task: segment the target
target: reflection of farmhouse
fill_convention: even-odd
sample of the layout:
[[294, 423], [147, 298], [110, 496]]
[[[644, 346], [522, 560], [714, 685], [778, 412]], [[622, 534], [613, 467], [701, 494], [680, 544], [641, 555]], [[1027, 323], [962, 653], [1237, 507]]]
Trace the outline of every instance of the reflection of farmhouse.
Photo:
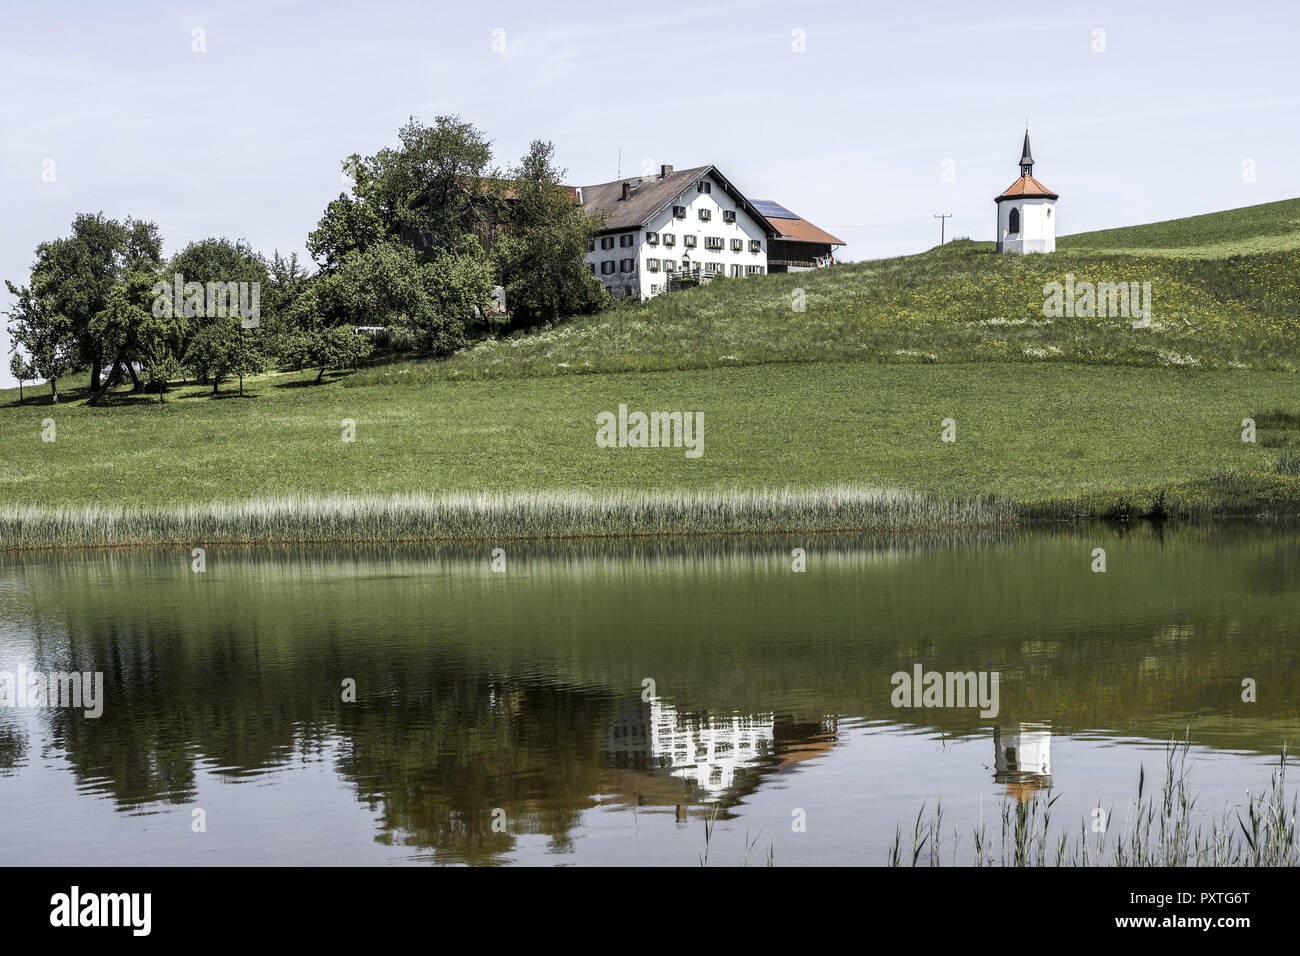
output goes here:
[[625, 709], [609, 728], [605, 748], [609, 753], [644, 758], [647, 769], [663, 769], [712, 795], [717, 795], [733, 786], [737, 770], [758, 765], [774, 753], [774, 715], [716, 717], [679, 714], [674, 707], [657, 698], [640, 706]]
[[830, 265], [834, 249], [844, 243], [775, 203], [750, 201], [713, 165], [677, 171], [666, 164], [655, 174], [576, 188], [577, 199], [588, 214], [605, 216], [604, 226], [590, 246], [585, 262], [615, 296], [634, 296], [645, 299], [667, 290], [672, 281], [737, 278]]
[[1042, 724], [1021, 723], [1009, 728], [994, 727], [995, 758], [995, 782], [1006, 785], [1006, 792], [1021, 802], [1029, 801], [1037, 791], [1052, 787], [1052, 775], [1050, 753], [1051, 734], [1048, 725]]

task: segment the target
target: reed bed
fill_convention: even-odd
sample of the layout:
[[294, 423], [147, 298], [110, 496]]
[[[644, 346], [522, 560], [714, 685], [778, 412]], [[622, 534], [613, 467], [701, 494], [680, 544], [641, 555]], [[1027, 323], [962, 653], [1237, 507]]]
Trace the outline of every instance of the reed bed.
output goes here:
[[[991, 837], [983, 823], [973, 829], [970, 862], [973, 866], [1040, 867], [1044, 866], [1189, 867], [1290, 867], [1300, 864], [1300, 833], [1297, 829], [1298, 799], [1287, 794], [1286, 775], [1290, 759], [1285, 746], [1266, 792], [1248, 794], [1246, 807], [1239, 811], [1224, 810], [1220, 817], [1196, 817], [1197, 799], [1188, 786], [1187, 758], [1191, 742], [1186, 739], [1167, 745], [1165, 779], [1159, 792], [1149, 790], [1144, 769], [1140, 772], [1136, 796], [1123, 808], [1102, 808], [1110, 825], [1097, 833], [1086, 818], [1075, 835], [1053, 826], [1052, 808], [1057, 798], [1040, 794], [1023, 803], [1007, 799], [1002, 804], [1000, 837]], [[945, 849], [942, 805], [926, 818], [924, 804], [907, 832], [898, 826], [886, 860], [888, 866], [942, 866], [947, 854], [952, 865], [958, 865], [958, 835], [950, 830], [951, 850]]]
[[228, 544], [499, 540], [713, 534], [774, 534], [796, 532], [895, 532], [1006, 527], [1015, 523], [1015, 509], [1009, 500], [990, 497], [960, 500], [872, 487], [852, 485], [803, 490], [775, 489], [674, 492], [622, 491], [596, 495], [578, 491], [275, 497], [239, 502], [165, 507], [0, 505], [0, 551], [169, 544]]

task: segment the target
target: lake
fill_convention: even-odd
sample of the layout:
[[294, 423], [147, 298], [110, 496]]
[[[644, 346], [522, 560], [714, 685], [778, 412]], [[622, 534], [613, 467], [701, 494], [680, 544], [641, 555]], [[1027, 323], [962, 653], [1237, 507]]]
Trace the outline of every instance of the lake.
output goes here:
[[[493, 570], [492, 546], [208, 549], [200, 572], [189, 549], [0, 555], [0, 673], [102, 673], [102, 715], [71, 707], [0, 706], [0, 844], [5, 864], [353, 864], [698, 865], [707, 845], [709, 865], [885, 864], [895, 833], [942, 806], [941, 862], [970, 865], [976, 825], [996, 834], [1003, 809], [1054, 799], [1051, 816], [1073, 834], [1099, 805], [1120, 829], [1143, 770], [1149, 791], [1163, 780], [1169, 740], [1189, 736], [1188, 781], [1205, 821], [1235, 813], [1268, 787], [1282, 744], [1300, 737], [1300, 532], [1272, 525], [1160, 528], [1141, 525], [942, 535], [505, 543]], [[996, 709], [953, 698], [949, 673], [997, 680]], [[930, 706], [897, 706], [901, 680], [940, 674]]]

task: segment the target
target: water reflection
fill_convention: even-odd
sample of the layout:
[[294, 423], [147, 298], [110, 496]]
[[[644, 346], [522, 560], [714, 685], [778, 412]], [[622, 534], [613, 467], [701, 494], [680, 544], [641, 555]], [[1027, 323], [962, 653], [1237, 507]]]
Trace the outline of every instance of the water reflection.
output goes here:
[[1032, 800], [1039, 792], [1052, 787], [1051, 734], [1049, 725], [1038, 723], [1018, 723], [1007, 727], [997, 726], [993, 732], [995, 755], [995, 782], [1004, 786], [1006, 795], [1022, 803]]
[[[108, 701], [99, 721], [60, 711], [0, 715], [0, 819], [17, 820], [43, 801], [90, 830], [96, 800], [133, 813], [186, 808], [247, 781], [272, 790], [311, 770], [327, 781], [374, 817], [367, 836], [382, 847], [414, 847], [441, 861], [504, 862], [544, 842], [546, 853], [575, 854], [603, 813], [658, 807], [681, 821], [709, 805], [739, 819], [764, 799], [815, 778], [830, 806], [846, 808], [846, 825], [892, 831], [895, 821], [947, 786], [977, 794], [991, 730], [997, 792], [1022, 802], [1063, 782], [1052, 766], [1052, 737], [1106, 740], [1116, 751], [1193, 729], [1196, 742], [1224, 757], [1203, 773], [1211, 783], [1235, 784], [1235, 754], [1268, 755], [1300, 728], [1300, 545], [1294, 532], [1228, 529], [1166, 534], [1110, 529], [897, 538], [801, 538], [810, 571], [792, 574], [787, 556], [795, 539], [553, 543], [512, 549], [509, 574], [491, 574], [485, 550], [471, 547], [247, 550], [209, 549], [207, 574], [190, 573], [187, 551], [0, 557], [0, 666], [104, 672]], [[934, 671], [999, 671], [1003, 712], [993, 727], [968, 710], [893, 708], [889, 676], [919, 660]], [[960, 774], [915, 742], [970, 742], [980, 755]], [[1090, 766], [1092, 790], [1132, 783], [1127, 765], [1112, 777]], [[1090, 548], [1106, 546], [1110, 573], [1088, 573]], [[138, 859], [148, 862], [157, 830], [140, 830]], [[1258, 703], [1242, 704], [1242, 678], [1261, 682]], [[265, 795], [241, 812], [276, 819]], [[357, 682], [356, 704], [340, 699], [344, 679]], [[506, 810], [506, 830], [491, 826], [495, 809]], [[810, 834], [807, 852], [834, 852]], [[640, 700], [647, 675], [659, 693]]]

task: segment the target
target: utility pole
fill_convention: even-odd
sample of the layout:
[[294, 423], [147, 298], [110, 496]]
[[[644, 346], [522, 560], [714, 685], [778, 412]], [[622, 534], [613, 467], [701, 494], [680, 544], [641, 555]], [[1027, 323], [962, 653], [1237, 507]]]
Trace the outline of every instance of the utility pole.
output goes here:
[[944, 242], [945, 230], [947, 218], [951, 218], [952, 214], [936, 214], [934, 218], [941, 218], [941, 246]]

